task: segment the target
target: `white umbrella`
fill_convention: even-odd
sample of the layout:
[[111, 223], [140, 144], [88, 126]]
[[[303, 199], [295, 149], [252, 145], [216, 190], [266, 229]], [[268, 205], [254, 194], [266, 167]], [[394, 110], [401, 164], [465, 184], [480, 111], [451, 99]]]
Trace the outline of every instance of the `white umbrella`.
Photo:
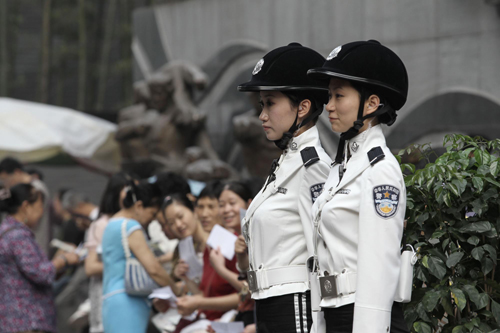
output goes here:
[[114, 171], [118, 169], [120, 161], [119, 147], [113, 137], [118, 126], [107, 121], [72, 109], [44, 104], [18, 100], [9, 98], [0, 98], [0, 159], [10, 155], [26, 163], [32, 163], [48, 159], [62, 153], [67, 153], [81, 162], [106, 171]]

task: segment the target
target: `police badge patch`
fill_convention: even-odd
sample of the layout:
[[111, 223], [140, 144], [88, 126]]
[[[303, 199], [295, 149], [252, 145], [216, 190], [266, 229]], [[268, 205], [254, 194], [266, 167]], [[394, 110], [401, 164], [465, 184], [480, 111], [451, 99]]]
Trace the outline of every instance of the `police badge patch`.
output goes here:
[[373, 192], [374, 204], [377, 214], [383, 218], [389, 218], [395, 215], [398, 207], [399, 201], [400, 190], [394, 186], [388, 185], [382, 185], [374, 187]]
[[324, 183], [319, 183], [310, 187], [311, 197], [313, 204], [315, 201], [320, 195], [323, 191], [324, 185]]

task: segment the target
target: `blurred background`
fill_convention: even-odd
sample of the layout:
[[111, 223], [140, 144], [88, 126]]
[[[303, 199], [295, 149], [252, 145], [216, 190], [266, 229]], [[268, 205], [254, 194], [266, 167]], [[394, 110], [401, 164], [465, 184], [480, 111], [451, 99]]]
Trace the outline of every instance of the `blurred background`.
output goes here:
[[[336, 46], [355, 40], [376, 39], [396, 52], [406, 64], [410, 81], [409, 98], [393, 126], [385, 128], [388, 144], [395, 152], [413, 143], [432, 143], [437, 150], [445, 133], [460, 133], [492, 139], [500, 135], [500, 0], [355, 0], [351, 1], [337, 0], [77, 0], [1, 0], [0, 5], [0, 157], [13, 156], [40, 169], [44, 174], [46, 183], [52, 192], [63, 186], [79, 188], [97, 203], [107, 175], [120, 169], [131, 171], [145, 177], [161, 170], [176, 171], [195, 181], [217, 178], [266, 177], [271, 160], [280, 153], [265, 140], [258, 121], [255, 96], [238, 93], [235, 86], [249, 79], [255, 63], [270, 49], [293, 42], [313, 48], [325, 56]], [[338, 137], [331, 133], [326, 117], [319, 124], [323, 145], [330, 154], [335, 153]]]

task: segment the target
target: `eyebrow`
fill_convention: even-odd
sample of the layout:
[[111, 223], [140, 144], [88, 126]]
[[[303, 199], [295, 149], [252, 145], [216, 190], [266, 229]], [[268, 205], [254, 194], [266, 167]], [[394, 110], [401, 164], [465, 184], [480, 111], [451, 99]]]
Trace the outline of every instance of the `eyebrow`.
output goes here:
[[262, 97], [274, 97], [274, 95], [272, 94], [267, 94]]

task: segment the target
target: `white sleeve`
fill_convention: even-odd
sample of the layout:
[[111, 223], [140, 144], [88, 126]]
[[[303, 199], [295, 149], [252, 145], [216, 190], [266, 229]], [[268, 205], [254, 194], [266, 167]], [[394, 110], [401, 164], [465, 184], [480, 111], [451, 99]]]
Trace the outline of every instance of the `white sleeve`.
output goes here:
[[354, 316], [353, 333], [385, 333], [389, 331], [391, 320], [391, 311], [398, 283], [400, 270], [400, 245], [403, 229], [406, 204], [406, 193], [403, 179], [398, 163], [393, 159], [385, 159], [375, 165], [365, 173], [362, 183], [359, 222], [359, 231], [357, 265], [357, 281]]
[[308, 257], [314, 254], [313, 243], [313, 234], [312, 207], [315, 200], [320, 195], [322, 191], [330, 170], [330, 165], [321, 160], [316, 163], [306, 168], [304, 174], [303, 179], [301, 182], [299, 196], [299, 204], [298, 208], [300, 217], [303, 227], [308, 253]]

